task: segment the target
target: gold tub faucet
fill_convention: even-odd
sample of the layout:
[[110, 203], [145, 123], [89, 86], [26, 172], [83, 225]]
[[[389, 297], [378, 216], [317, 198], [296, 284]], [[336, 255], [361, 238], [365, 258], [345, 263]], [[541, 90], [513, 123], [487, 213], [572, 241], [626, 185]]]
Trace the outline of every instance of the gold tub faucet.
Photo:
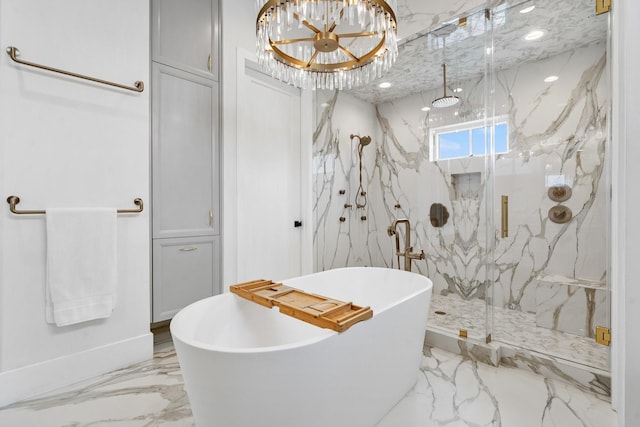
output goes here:
[[[400, 219], [395, 219], [387, 230], [389, 236], [395, 236], [396, 250], [396, 254], [398, 261], [398, 268], [400, 268], [400, 257], [404, 257], [404, 271], [411, 271], [412, 260], [421, 260], [425, 259], [425, 254], [423, 250], [418, 253], [412, 252], [413, 248], [410, 243], [410, 236], [411, 228], [410, 221], [405, 218]], [[400, 253], [400, 247], [399, 236], [397, 229], [398, 224], [405, 224], [405, 240], [404, 251]]]

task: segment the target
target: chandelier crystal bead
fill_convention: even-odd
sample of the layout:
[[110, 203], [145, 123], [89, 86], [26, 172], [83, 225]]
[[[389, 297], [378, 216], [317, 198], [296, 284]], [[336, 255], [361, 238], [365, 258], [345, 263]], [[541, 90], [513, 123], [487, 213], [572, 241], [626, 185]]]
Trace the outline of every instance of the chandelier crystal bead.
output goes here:
[[274, 77], [294, 86], [306, 89], [349, 89], [364, 85], [381, 76], [392, 66], [397, 57], [397, 27], [395, 13], [396, 0], [256, 0], [256, 5], [259, 10], [256, 23], [257, 54], [259, 62], [265, 71]]

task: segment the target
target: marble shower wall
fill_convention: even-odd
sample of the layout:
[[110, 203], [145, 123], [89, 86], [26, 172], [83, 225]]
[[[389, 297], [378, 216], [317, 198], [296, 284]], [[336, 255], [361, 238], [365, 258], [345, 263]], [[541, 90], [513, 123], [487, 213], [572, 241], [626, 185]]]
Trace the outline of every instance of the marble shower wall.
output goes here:
[[[314, 215], [316, 223], [314, 228], [315, 260], [314, 270], [318, 271], [347, 266], [388, 266], [381, 252], [379, 236], [386, 235], [386, 229], [376, 227], [377, 210], [371, 209], [373, 201], [379, 193], [370, 187], [378, 181], [376, 171], [377, 151], [381, 145], [379, 128], [377, 124], [374, 106], [338, 91], [334, 92], [317, 91], [318, 103], [317, 127], [314, 137]], [[360, 179], [358, 148], [358, 138], [351, 139], [351, 135], [370, 136], [373, 141], [362, 149], [363, 188], [367, 197], [366, 208], [356, 209], [356, 197]], [[358, 200], [362, 205], [361, 196]]]
[[[570, 51], [548, 59], [495, 72], [495, 116], [507, 116], [509, 125], [509, 153], [496, 157], [494, 177], [487, 178], [488, 160], [483, 157], [433, 162], [429, 158], [429, 130], [439, 126], [483, 118], [487, 86], [484, 78], [450, 84], [462, 88], [463, 103], [443, 111], [422, 112], [421, 108], [442, 94], [439, 88], [378, 105], [369, 104], [345, 93], [318, 93], [317, 128], [314, 137], [315, 219], [316, 270], [359, 265], [397, 267], [387, 227], [395, 218], [405, 217], [411, 220], [413, 250], [425, 249], [426, 261], [414, 261], [414, 269], [434, 280], [434, 291], [442, 295], [454, 294], [464, 299], [487, 298], [487, 277], [492, 274], [496, 284], [494, 305], [535, 313], [538, 277], [548, 275], [599, 282], [606, 281], [607, 210], [605, 177], [608, 91], [605, 44]], [[552, 223], [546, 214], [554, 204], [547, 196], [548, 186], [563, 181], [573, 189], [572, 197], [563, 203], [573, 211], [573, 220], [563, 225]], [[353, 201], [358, 184], [359, 167], [356, 142], [348, 138], [353, 133], [372, 136], [373, 143], [363, 149], [363, 181], [368, 198], [367, 209], [356, 209]], [[429, 209], [432, 203], [442, 203], [451, 215], [444, 227], [437, 228], [430, 224]], [[500, 238], [500, 197], [503, 193], [510, 198], [509, 238]], [[485, 270], [488, 249], [495, 244], [495, 268]], [[495, 182], [492, 205], [487, 210], [485, 203], [492, 178]], [[551, 74], [561, 77], [555, 83], [545, 83], [542, 79]]]
[[[510, 198], [510, 239], [498, 239], [496, 250], [496, 299], [501, 305], [535, 313], [537, 286], [542, 277], [550, 275], [559, 277], [558, 282], [572, 283], [576, 280], [588, 288], [600, 288], [606, 280], [608, 215], [607, 210], [608, 182], [605, 171], [607, 167], [607, 119], [609, 100], [609, 85], [606, 73], [606, 49], [603, 43], [591, 47], [575, 50], [548, 60], [534, 63], [496, 74], [497, 112], [509, 115], [511, 130], [510, 153], [497, 159], [495, 169], [496, 195], [507, 194]], [[572, 195], [566, 202], [556, 203], [547, 196], [548, 187], [554, 183], [565, 183], [572, 188]], [[566, 224], [556, 224], [548, 219], [549, 209], [558, 204], [570, 207], [574, 218]], [[548, 75], [557, 75], [561, 79], [548, 85], [541, 80]]]

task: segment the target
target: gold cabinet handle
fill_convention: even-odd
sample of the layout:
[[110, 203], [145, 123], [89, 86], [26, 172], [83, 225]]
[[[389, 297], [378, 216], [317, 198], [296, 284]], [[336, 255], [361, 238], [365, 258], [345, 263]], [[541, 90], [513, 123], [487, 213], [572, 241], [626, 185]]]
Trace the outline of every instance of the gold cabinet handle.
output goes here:
[[508, 196], [504, 195], [502, 197], [501, 226], [501, 238], [507, 238], [509, 233], [508, 232], [509, 227], [508, 220], [508, 213], [509, 205]]
[[184, 247], [179, 249], [180, 251], [185, 252], [189, 252], [197, 250], [199, 248], [195, 247], [191, 246], [192, 247]]
[[213, 64], [212, 61], [212, 56], [213, 55], [209, 54], [208, 59], [208, 70], [211, 71], [212, 69]]
[[209, 210], [209, 226], [212, 227], [213, 227], [213, 214], [212, 210]]

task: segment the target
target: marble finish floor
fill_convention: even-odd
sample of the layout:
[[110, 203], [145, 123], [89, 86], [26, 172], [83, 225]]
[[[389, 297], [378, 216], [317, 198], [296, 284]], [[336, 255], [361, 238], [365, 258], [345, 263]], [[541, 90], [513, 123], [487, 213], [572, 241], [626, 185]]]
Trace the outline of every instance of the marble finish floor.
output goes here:
[[[607, 371], [609, 363], [609, 347], [597, 344], [594, 339], [553, 330], [537, 326], [535, 314], [495, 307], [494, 312], [494, 330], [493, 337], [494, 341], [532, 350], [575, 363]], [[428, 322], [430, 327], [439, 329], [457, 335], [460, 328], [467, 329], [470, 338], [483, 342], [485, 340], [486, 310], [484, 301], [478, 299], [467, 301], [453, 295], [444, 296], [433, 294]], [[436, 314], [437, 310], [446, 314]]]
[[[536, 375], [528, 371], [509, 367], [494, 367], [437, 349], [426, 348], [415, 387], [379, 422], [378, 427], [485, 426], [517, 427], [540, 426], [576, 426], [611, 427], [617, 426], [617, 416], [606, 400], [580, 390], [568, 384]], [[193, 421], [173, 344], [169, 341], [156, 345], [154, 359], [35, 399], [19, 403], [0, 409], [0, 427], [50, 427], [71, 426], [76, 427], [121, 426], [125, 427], [176, 426], [193, 426]], [[346, 422], [345, 426], [353, 426], [353, 422]]]

